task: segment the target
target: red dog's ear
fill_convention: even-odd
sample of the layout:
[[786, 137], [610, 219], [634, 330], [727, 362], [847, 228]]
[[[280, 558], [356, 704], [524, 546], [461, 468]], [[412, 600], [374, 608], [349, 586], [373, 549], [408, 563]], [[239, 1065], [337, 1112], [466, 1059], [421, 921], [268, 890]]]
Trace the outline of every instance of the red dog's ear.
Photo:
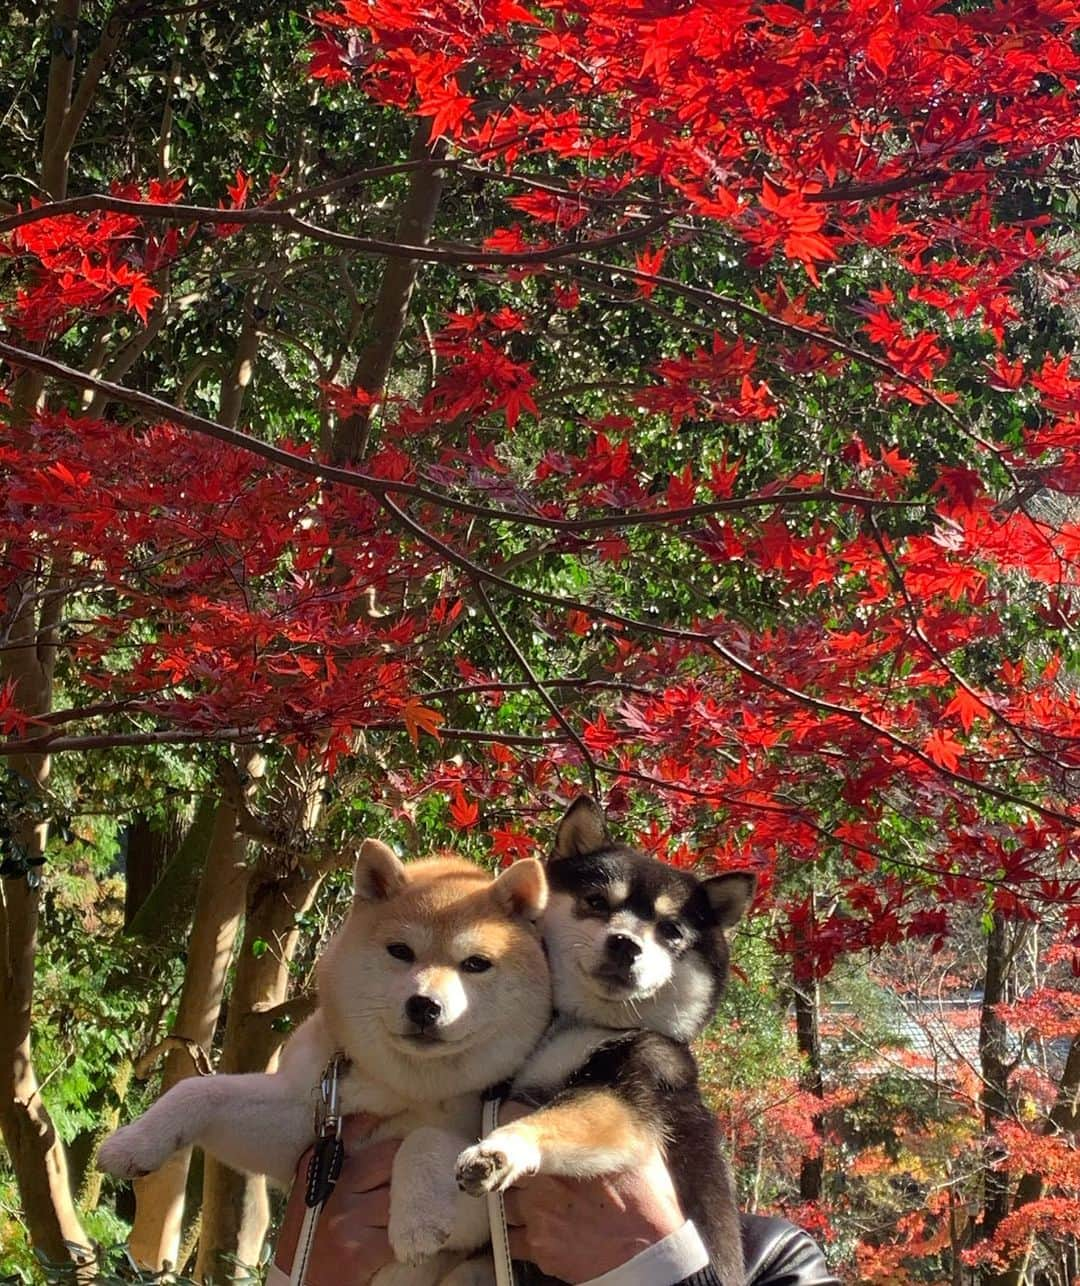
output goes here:
[[702, 885], [718, 926], [723, 929], [731, 928], [741, 919], [751, 904], [756, 890], [756, 875], [746, 872], [728, 872], [704, 880]]
[[582, 795], [570, 806], [559, 825], [554, 842], [554, 857], [559, 858], [569, 858], [585, 856], [608, 847], [610, 842], [606, 829], [604, 816], [598, 804], [589, 795]]
[[535, 859], [523, 859], [514, 863], [496, 879], [492, 887], [492, 892], [503, 909], [513, 916], [535, 921], [546, 907], [548, 895], [547, 881], [542, 863]]
[[368, 838], [361, 845], [354, 868], [354, 905], [386, 899], [398, 892], [406, 882], [405, 866], [387, 845], [377, 840]]

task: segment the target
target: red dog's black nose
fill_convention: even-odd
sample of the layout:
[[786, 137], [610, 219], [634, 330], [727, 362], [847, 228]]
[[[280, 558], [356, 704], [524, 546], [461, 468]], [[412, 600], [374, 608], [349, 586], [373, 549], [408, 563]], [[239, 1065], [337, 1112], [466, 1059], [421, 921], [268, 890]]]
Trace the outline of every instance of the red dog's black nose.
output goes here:
[[406, 1016], [410, 1022], [422, 1030], [434, 1025], [437, 1021], [441, 1013], [441, 1006], [439, 1002], [430, 997], [417, 994], [408, 998], [404, 1007]]

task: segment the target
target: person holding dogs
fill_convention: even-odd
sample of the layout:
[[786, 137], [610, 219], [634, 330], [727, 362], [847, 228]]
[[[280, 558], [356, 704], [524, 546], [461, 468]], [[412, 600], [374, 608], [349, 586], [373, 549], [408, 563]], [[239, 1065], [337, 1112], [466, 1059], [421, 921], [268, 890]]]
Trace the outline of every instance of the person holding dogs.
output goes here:
[[[814, 1286], [832, 1283], [816, 1246], [784, 1221], [759, 1220], [739, 1227], [731, 1181], [713, 1116], [702, 1100], [689, 1043], [711, 1019], [728, 973], [728, 934], [752, 901], [755, 881], [747, 872], [728, 872], [702, 880], [610, 840], [600, 808], [584, 796], [573, 803], [558, 829], [546, 869], [549, 894], [541, 924], [553, 983], [554, 1019], [505, 1092], [499, 1125], [457, 1157], [458, 1185], [475, 1196], [508, 1189], [509, 1253], [523, 1262], [519, 1276], [527, 1283], [534, 1279], [533, 1264], [550, 1279], [618, 1286], [741, 1286], [746, 1282]], [[347, 1174], [333, 1212], [328, 1202], [307, 1266], [306, 1286], [331, 1286], [319, 1274], [364, 1282], [387, 1261], [382, 1222], [390, 1203], [384, 1185], [394, 1164], [381, 1150], [361, 1151]], [[293, 1200], [280, 1243], [275, 1278], [291, 1263], [297, 1211]], [[374, 1122], [354, 1122], [353, 1133], [363, 1139]], [[744, 1265], [743, 1240], [747, 1241], [749, 1273]]]

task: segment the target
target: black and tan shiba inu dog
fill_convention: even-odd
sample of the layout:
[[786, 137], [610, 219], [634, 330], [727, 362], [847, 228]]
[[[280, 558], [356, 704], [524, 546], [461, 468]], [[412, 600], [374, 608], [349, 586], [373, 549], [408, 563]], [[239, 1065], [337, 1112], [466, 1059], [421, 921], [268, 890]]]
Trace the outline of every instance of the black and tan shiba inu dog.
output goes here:
[[602, 815], [592, 798], [575, 801], [561, 823], [547, 867], [549, 902], [544, 918], [544, 935], [552, 977], [556, 1016], [543, 1041], [514, 1079], [510, 1097], [540, 1107], [531, 1115], [497, 1129], [458, 1157], [457, 1174], [461, 1187], [475, 1195], [504, 1188], [525, 1175], [544, 1173], [585, 1178], [633, 1170], [655, 1145], [663, 1151], [685, 1214], [694, 1221], [724, 1286], [740, 1286], [744, 1279], [738, 1219], [730, 1175], [713, 1116], [701, 1099], [695, 1062], [687, 1045], [712, 1017], [730, 965], [726, 932], [741, 918], [754, 896], [755, 878], [737, 872], [702, 879], [609, 840]]

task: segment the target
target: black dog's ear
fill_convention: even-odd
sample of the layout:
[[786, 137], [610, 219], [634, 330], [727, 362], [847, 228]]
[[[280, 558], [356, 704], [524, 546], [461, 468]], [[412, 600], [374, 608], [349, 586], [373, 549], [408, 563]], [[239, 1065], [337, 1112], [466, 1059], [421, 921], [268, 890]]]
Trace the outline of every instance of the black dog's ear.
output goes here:
[[753, 901], [757, 880], [754, 874], [746, 872], [729, 872], [703, 880], [702, 886], [718, 926], [722, 929], [731, 928], [741, 919]]
[[589, 795], [582, 795], [570, 806], [559, 825], [556, 833], [553, 852], [556, 858], [569, 858], [586, 856], [608, 847], [610, 842], [607, 833], [603, 813], [595, 801]]

